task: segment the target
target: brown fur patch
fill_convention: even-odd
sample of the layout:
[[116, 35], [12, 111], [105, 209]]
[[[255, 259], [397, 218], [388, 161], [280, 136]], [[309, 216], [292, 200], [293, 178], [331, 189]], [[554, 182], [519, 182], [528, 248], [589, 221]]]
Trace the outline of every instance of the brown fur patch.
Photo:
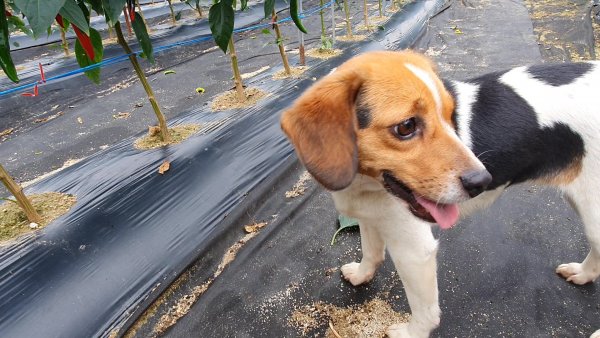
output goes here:
[[536, 179], [535, 182], [542, 184], [552, 185], [557, 186], [564, 186], [569, 184], [578, 177], [581, 172], [582, 168], [582, 158], [577, 158], [571, 165], [553, 175], [549, 175], [541, 178]]

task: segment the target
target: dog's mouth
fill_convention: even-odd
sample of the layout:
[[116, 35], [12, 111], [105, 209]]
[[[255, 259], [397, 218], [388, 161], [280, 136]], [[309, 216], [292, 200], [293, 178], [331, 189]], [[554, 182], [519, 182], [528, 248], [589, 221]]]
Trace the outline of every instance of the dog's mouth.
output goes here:
[[426, 221], [434, 223], [438, 223], [441, 228], [446, 229], [450, 228], [458, 221], [459, 213], [458, 206], [455, 204], [444, 204], [438, 203], [417, 195], [415, 195], [409, 187], [397, 179], [389, 172], [385, 171], [383, 175], [384, 186], [388, 192], [408, 203], [410, 211], [416, 216]]

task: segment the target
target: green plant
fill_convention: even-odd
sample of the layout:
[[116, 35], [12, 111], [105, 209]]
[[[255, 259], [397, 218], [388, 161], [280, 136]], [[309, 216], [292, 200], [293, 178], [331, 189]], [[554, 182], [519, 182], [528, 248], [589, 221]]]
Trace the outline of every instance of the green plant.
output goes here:
[[[75, 52], [78, 63], [82, 68], [99, 63], [102, 59], [103, 49], [101, 35], [89, 26], [90, 14], [90, 9], [104, 16], [108, 26], [113, 28], [116, 32], [119, 43], [128, 55], [132, 65], [146, 92], [158, 121], [161, 133], [161, 137], [164, 142], [169, 142], [170, 138], [165, 118], [160, 109], [153, 92], [137, 60], [137, 55], [132, 52], [122, 34], [119, 17], [125, 6], [125, 15], [130, 19], [135, 35], [141, 46], [143, 51], [142, 55], [152, 63], [154, 62], [152, 46], [146, 27], [140, 14], [135, 12], [135, 0], [12, 0], [9, 5], [14, 12], [22, 13], [28, 20], [33, 36], [37, 37], [49, 30], [54, 20], [64, 29], [68, 20], [76, 35]], [[0, 1], [0, 65], [8, 77], [14, 82], [18, 82], [18, 76], [10, 54], [8, 22], [7, 17], [13, 16], [6, 8], [4, 1]], [[97, 84], [100, 80], [100, 67], [84, 71], [86, 75]]]
[[197, 13], [199, 18], [202, 18], [203, 16], [203, 15], [200, 4], [200, 0], [179, 0], [185, 3], [193, 9], [195, 9]]

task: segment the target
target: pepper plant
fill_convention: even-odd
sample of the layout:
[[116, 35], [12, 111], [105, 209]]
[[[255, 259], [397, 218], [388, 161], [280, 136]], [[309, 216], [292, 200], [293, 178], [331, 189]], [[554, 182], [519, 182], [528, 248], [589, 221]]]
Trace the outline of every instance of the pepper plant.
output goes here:
[[[137, 59], [137, 55], [133, 53], [127, 42], [123, 36], [119, 19], [122, 9], [126, 7], [125, 14], [129, 18], [136, 37], [143, 51], [142, 55], [152, 63], [154, 62], [152, 45], [145, 25], [139, 13], [135, 12], [135, 0], [12, 0], [11, 10], [20, 12], [27, 18], [34, 37], [38, 37], [49, 29], [55, 20], [63, 29], [68, 21], [75, 32], [77, 39], [75, 46], [75, 54], [78, 62], [81, 67], [91, 66], [98, 63], [102, 60], [103, 50], [101, 35], [89, 25], [90, 15], [90, 9], [101, 15], [103, 14], [109, 27], [114, 28], [119, 43], [128, 55], [132, 65], [146, 92], [158, 121], [161, 140], [167, 143], [171, 140], [164, 115], [162, 113], [147, 79]], [[0, 1], [0, 67], [12, 81], [18, 82], [18, 76], [10, 54], [9, 34], [7, 18], [12, 15], [7, 9], [4, 1]], [[86, 75], [97, 84], [100, 80], [100, 67], [85, 70]]]
[[[213, 4], [209, 10], [209, 25], [214, 39], [219, 48], [225, 53], [229, 52], [231, 61], [237, 95], [240, 102], [246, 101], [246, 97], [244, 92], [244, 88], [239, 67], [233, 38], [234, 22], [234, 0], [213, 0]], [[298, 10], [298, 0], [290, 0], [290, 14], [295, 24], [302, 32], [307, 33], [300, 20]], [[265, 18], [270, 18], [274, 11], [275, 0], [265, 0], [264, 7]], [[247, 7], [247, 0], [240, 0], [240, 9], [244, 11]]]

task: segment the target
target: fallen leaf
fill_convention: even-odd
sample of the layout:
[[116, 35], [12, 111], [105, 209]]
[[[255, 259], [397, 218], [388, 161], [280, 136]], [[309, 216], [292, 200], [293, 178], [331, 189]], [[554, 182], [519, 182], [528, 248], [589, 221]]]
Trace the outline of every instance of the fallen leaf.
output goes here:
[[63, 111], [61, 111], [57, 113], [47, 117], [43, 118], [39, 118], [34, 120], [33, 122], [36, 123], [43, 123], [54, 119], [60, 116], [64, 115]]
[[250, 225], [248, 225], [244, 226], [245, 231], [248, 233], [254, 233], [258, 231], [267, 225], [267, 222], [260, 222], [262, 223], [257, 223]]
[[173, 70], [167, 70], [163, 72], [165, 74], [163, 75], [175, 74], [177, 73]]
[[170, 169], [170, 162], [165, 160], [165, 161], [159, 166], [158, 173], [162, 175], [163, 174]]
[[205, 91], [205, 89], [201, 87], [197, 87], [199, 88], [196, 88], [196, 92], [199, 94], [203, 94]]
[[2, 131], [0, 131], [0, 137], [2, 137], [10, 135], [14, 130], [14, 128], [9, 128], [7, 129], [6, 129]]
[[139, 108], [139, 107], [143, 107], [144, 103], [143, 105], [143, 102], [139, 102], [135, 104], [134, 107]]
[[116, 119], [125, 119], [129, 117], [130, 115], [130, 113], [128, 112], [120, 112], [118, 113], [113, 115], [113, 118]]
[[77, 121], [79, 124], [83, 124], [83, 119], [81, 117], [77, 117]]

